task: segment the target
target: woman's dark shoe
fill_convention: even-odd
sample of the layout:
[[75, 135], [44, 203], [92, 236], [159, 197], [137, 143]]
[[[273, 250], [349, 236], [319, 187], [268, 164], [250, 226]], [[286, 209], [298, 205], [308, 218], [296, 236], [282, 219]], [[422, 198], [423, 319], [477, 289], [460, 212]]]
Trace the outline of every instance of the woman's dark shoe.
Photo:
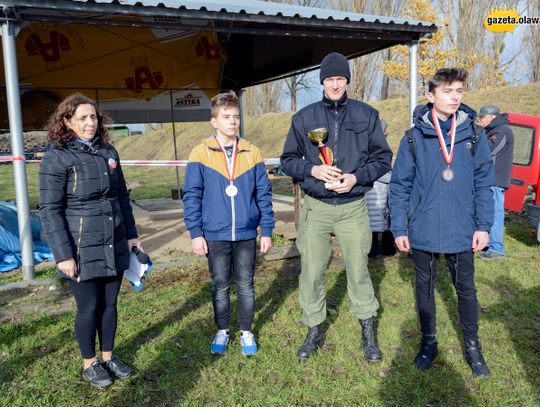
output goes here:
[[467, 362], [471, 368], [473, 376], [477, 376], [486, 379], [490, 377], [490, 371], [483, 357], [482, 352], [481, 343], [477, 340], [466, 340], [464, 344], [465, 358]]
[[104, 367], [101, 362], [95, 361], [91, 366], [83, 370], [83, 378], [88, 381], [91, 385], [95, 387], [102, 388], [111, 385], [113, 382], [111, 375], [109, 373]]
[[109, 360], [102, 363], [108, 371], [119, 379], [123, 380], [129, 378], [132, 374], [132, 369], [115, 356], [111, 356], [113, 357]]
[[419, 369], [423, 371], [427, 371], [432, 365], [433, 361], [436, 357], [438, 353], [438, 344], [435, 336], [423, 336], [420, 350], [414, 359], [414, 363]]

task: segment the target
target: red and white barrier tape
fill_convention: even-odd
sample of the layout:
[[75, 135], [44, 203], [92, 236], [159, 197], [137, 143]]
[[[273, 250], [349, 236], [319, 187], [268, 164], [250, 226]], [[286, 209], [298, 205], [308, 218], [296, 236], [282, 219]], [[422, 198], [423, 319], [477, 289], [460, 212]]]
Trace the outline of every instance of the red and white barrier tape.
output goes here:
[[188, 162], [187, 160], [121, 160], [120, 163], [123, 166], [186, 166]]
[[[187, 160], [121, 160], [121, 165], [124, 166], [178, 166], [186, 166], [188, 162]], [[24, 161], [27, 163], [40, 163], [42, 160], [25, 160], [23, 156], [0, 156], [0, 162]], [[279, 162], [279, 158], [270, 158], [264, 160], [265, 165], [278, 165], [280, 161]]]
[[22, 156], [0, 156], [0, 162], [10, 163], [14, 161], [24, 161], [27, 163], [39, 163], [42, 161], [40, 160], [24, 160], [26, 159]]

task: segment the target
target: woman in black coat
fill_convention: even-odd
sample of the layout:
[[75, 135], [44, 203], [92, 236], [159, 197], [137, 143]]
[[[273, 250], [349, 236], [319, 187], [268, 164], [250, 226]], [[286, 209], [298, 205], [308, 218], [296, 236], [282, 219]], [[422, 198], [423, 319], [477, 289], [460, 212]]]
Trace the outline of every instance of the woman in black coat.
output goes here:
[[[117, 315], [116, 302], [124, 271], [128, 269], [131, 247], [140, 247], [129, 197], [117, 152], [110, 143], [103, 117], [94, 101], [81, 94], [73, 94], [62, 101], [49, 121], [48, 131], [49, 147], [42, 160], [40, 168], [40, 216], [49, 246], [53, 252], [59, 274], [68, 280], [77, 304], [77, 312], [74, 325], [76, 335], [83, 360], [83, 377], [96, 387], [103, 387], [111, 384], [114, 378], [125, 379], [131, 375], [131, 369], [112, 354], [116, 329]], [[96, 358], [95, 351], [96, 331], [100, 342], [101, 359]]]

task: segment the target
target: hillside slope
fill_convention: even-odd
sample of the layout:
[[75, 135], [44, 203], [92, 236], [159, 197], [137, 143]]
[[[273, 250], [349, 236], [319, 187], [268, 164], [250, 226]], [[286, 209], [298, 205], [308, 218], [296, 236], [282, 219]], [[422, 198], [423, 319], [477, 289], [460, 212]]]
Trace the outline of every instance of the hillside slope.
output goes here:
[[[464, 102], [476, 110], [483, 104], [498, 104], [503, 111], [512, 111], [540, 116], [540, 104], [537, 99], [540, 92], [540, 82], [515, 87], [502, 87], [484, 91], [470, 92], [466, 94]], [[262, 149], [264, 157], [279, 157], [285, 140], [292, 115], [290, 111], [279, 113], [270, 113], [257, 117], [247, 117], [245, 121], [246, 129], [246, 137]], [[146, 133], [143, 135], [120, 139], [115, 143], [123, 159], [161, 159], [166, 160], [174, 158], [174, 152], [172, 136], [172, 125], [166, 124], [162, 129]], [[408, 98], [388, 100], [372, 104], [388, 122], [390, 127], [389, 144], [395, 152], [400, 139], [408, 125]], [[187, 159], [189, 152], [198, 142], [212, 133], [212, 128], [209, 123], [176, 123], [178, 159]]]

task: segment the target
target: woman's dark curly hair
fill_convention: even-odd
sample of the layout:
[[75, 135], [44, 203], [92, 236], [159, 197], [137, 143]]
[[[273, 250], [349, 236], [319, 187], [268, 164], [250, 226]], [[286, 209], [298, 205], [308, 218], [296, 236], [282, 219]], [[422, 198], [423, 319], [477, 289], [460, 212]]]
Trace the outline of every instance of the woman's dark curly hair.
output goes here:
[[95, 108], [98, 122], [96, 133], [96, 137], [100, 137], [104, 144], [109, 144], [109, 135], [105, 124], [112, 122], [107, 116], [101, 113], [95, 101], [80, 93], [75, 93], [65, 98], [58, 106], [49, 119], [47, 126], [48, 134], [48, 140], [57, 147], [62, 147], [68, 142], [76, 138], [76, 134], [70, 129], [66, 125], [65, 121], [71, 119], [80, 105], [89, 104]]

